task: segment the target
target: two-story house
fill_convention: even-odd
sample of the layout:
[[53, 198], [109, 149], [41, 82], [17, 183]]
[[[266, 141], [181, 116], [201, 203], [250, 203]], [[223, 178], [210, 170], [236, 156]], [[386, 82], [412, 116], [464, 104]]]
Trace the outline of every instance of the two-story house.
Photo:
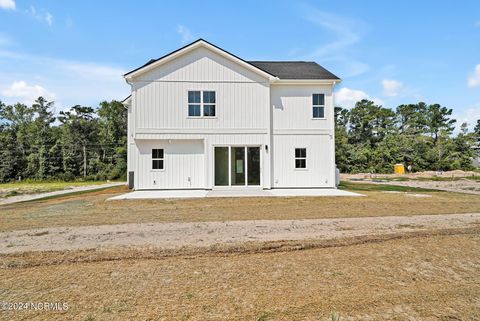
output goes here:
[[204, 40], [200, 39], [190, 44], [127, 73], [123, 76], [131, 86], [131, 95], [124, 102], [128, 109], [128, 185], [136, 190], [169, 189], [294, 188], [335, 188], [334, 117], [333, 89], [340, 79], [316, 63], [303, 61], [246, 61]]

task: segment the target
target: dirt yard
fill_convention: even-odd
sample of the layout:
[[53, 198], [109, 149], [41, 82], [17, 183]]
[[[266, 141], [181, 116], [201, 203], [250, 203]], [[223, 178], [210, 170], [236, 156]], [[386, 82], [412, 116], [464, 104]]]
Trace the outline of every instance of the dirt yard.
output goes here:
[[0, 232], [0, 254], [30, 251], [62, 251], [124, 246], [144, 246], [157, 247], [163, 250], [179, 250], [185, 247], [194, 248], [204, 248], [219, 245], [237, 246], [246, 242], [266, 242], [310, 240], [329, 240], [343, 238], [365, 236], [379, 236], [417, 231], [468, 228], [475, 226], [480, 226], [480, 212], [469, 214], [426, 215], [404, 216], [368, 217], [333, 219], [229, 221], [221, 222], [161, 223], [124, 224], [75, 227], [47, 228], [6, 232]]
[[[266, 219], [264, 220], [311, 219], [374, 216], [443, 214], [480, 212], [480, 196], [472, 195], [432, 191], [426, 192], [415, 190], [408, 192], [403, 191], [395, 193], [380, 185], [380, 190], [372, 190], [378, 186], [355, 184], [348, 187], [368, 197], [345, 197], [341, 198], [329, 197], [255, 198], [227, 198], [151, 200], [105, 201], [108, 198], [127, 191], [124, 186], [86, 194], [65, 196], [46, 200], [0, 206], [0, 231], [6, 231], [54, 227], [118, 224], [132, 223], [230, 221]], [[417, 197], [426, 195], [430, 197]]]
[[95, 257], [96, 252], [69, 252], [63, 255], [70, 261], [62, 263], [56, 261], [62, 254], [45, 252], [41, 255], [26, 254], [20, 257], [0, 257], [7, 264], [0, 271], [2, 300], [18, 302], [58, 302], [67, 304], [68, 311], [0, 311], [0, 319], [35, 320], [58, 319], [83, 320], [331, 320], [333, 314], [339, 315], [341, 320], [478, 320], [480, 316], [480, 235], [478, 230], [460, 232], [426, 235], [414, 235], [389, 239], [366, 239], [359, 242], [339, 242], [302, 250], [255, 251], [240, 253], [238, 251], [171, 256], [152, 255], [147, 257], [137, 250], [132, 250], [124, 259], [120, 253], [106, 252]]
[[468, 172], [457, 170], [456, 171], [444, 172], [439, 173], [430, 171], [407, 174], [403, 175], [387, 174], [371, 174], [367, 173], [353, 174], [341, 174], [342, 180], [378, 184], [386, 184], [400, 186], [442, 190], [447, 191], [473, 194], [480, 195], [480, 173], [476, 172]]
[[[343, 188], [349, 188], [367, 197], [222, 198], [121, 201], [105, 201], [110, 197], [126, 192], [124, 187], [10, 205], [0, 206], [0, 309], [0, 320], [44, 320], [57, 319], [80, 320], [380, 320], [480, 320], [480, 196], [418, 189], [409, 187], [366, 184], [345, 184]], [[56, 303], [64, 309], [58, 310], [33, 309], [9, 310], [9, 303], [39, 304], [39, 302]]]

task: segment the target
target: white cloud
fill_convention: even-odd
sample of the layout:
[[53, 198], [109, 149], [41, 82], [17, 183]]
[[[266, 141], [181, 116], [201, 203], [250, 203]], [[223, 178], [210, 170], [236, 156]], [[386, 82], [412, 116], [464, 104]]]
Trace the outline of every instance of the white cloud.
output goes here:
[[43, 10], [40, 13], [32, 4], [28, 10], [26, 10], [26, 13], [30, 15], [36, 19], [47, 23], [50, 27], [53, 23], [53, 16], [50, 12]]
[[468, 81], [468, 87], [472, 88], [475, 87], [480, 86], [480, 64], [477, 64], [475, 68], [473, 73], [469, 76]]
[[353, 77], [367, 72], [370, 68], [366, 63], [355, 60], [349, 52], [355, 45], [361, 41], [363, 31], [367, 28], [363, 22], [316, 9], [305, 4], [305, 12], [304, 16], [306, 20], [320, 27], [334, 38], [330, 41], [321, 40], [322, 44], [312, 51], [304, 55], [299, 55], [299, 59], [310, 59], [321, 60], [321, 62], [331, 61], [336, 63], [340, 67], [336, 69], [340, 74], [341, 77]]
[[14, 81], [12, 84], [2, 91], [2, 94], [7, 97], [14, 98], [23, 103], [31, 104], [40, 96], [41, 96], [48, 100], [54, 100], [56, 96], [54, 93], [50, 92], [42, 86], [38, 85], [30, 85], [26, 82], [22, 80], [18, 81]]
[[464, 109], [459, 111], [454, 111], [452, 118], [456, 119], [457, 120], [456, 127], [454, 133], [454, 135], [458, 133], [462, 124], [463, 123], [467, 123], [469, 131], [472, 131], [475, 126], [478, 119], [480, 119], [480, 103], [473, 106]]
[[182, 38], [182, 43], [186, 43], [191, 42], [194, 38], [190, 30], [186, 27], [182, 25], [178, 25], [177, 28], [177, 32]]
[[16, 8], [16, 5], [14, 0], [0, 0], [0, 9], [13, 10], [17, 9]]
[[404, 87], [403, 83], [400, 82], [396, 80], [390, 79], [384, 79], [382, 82], [384, 93], [385, 96], [392, 97], [398, 96], [400, 92]]
[[363, 91], [359, 90], [350, 89], [350, 88], [343, 87], [335, 93], [335, 105], [345, 108], [351, 108], [355, 106], [355, 103], [364, 99], [370, 100], [379, 105], [383, 105], [384, 104], [382, 100], [375, 97], [372, 97]]
[[[20, 80], [24, 80], [28, 89], [33, 83], [44, 89], [48, 88], [48, 93], [55, 93], [57, 110], [62, 110], [77, 104], [88, 106], [96, 106], [101, 100], [123, 99], [131, 91], [122, 76], [126, 70], [105, 64], [69, 60], [18, 53], [4, 50], [0, 50], [0, 60], [4, 62], [0, 79], [0, 100], [9, 104], [19, 101], [21, 97], [13, 97], [11, 84]], [[35, 94], [42, 91], [37, 87], [36, 91], [31, 89]], [[17, 85], [20, 89], [22, 86]]]

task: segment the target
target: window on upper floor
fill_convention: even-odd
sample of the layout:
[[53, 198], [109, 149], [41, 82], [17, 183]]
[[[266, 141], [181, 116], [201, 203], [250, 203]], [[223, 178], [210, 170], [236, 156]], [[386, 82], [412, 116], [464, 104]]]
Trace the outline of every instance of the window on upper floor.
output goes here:
[[323, 94], [314, 94], [312, 95], [313, 105], [313, 111], [312, 109], [313, 114], [312, 118], [318, 118], [320, 119], [325, 118], [325, 95]]
[[215, 91], [188, 91], [188, 117], [216, 117], [216, 98]]
[[216, 102], [215, 91], [203, 91], [203, 116], [210, 117], [214, 117], [215, 115], [215, 108]]
[[307, 155], [306, 152], [306, 148], [295, 148], [295, 168], [298, 169], [306, 169], [306, 159]]
[[188, 91], [188, 116], [193, 117], [197, 116], [201, 116], [201, 91]]
[[164, 149], [152, 149], [152, 169], [157, 170], [163, 170], [164, 168]]

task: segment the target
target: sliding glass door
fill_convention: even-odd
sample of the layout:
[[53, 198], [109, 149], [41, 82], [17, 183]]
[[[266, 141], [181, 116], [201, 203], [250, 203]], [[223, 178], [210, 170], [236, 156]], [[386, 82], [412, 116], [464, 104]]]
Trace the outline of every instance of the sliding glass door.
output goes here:
[[215, 147], [215, 182], [215, 186], [229, 186], [229, 147]]
[[214, 178], [215, 186], [260, 186], [261, 179], [260, 156], [260, 147], [238, 146], [229, 146], [227, 147], [214, 147], [214, 156], [215, 176]]

